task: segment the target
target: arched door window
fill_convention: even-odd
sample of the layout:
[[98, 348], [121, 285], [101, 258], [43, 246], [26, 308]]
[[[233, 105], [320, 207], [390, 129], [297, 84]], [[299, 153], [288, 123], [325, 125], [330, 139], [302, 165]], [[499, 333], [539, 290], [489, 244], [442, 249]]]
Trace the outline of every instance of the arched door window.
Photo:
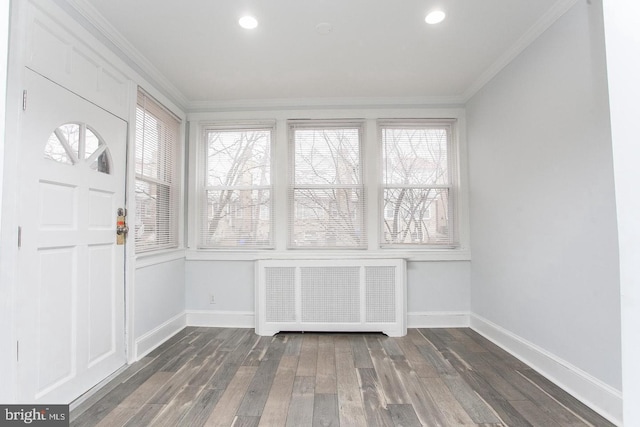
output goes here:
[[44, 150], [44, 158], [57, 162], [70, 165], [88, 165], [90, 168], [99, 172], [109, 174], [111, 169], [110, 164], [111, 164], [109, 152], [105, 142], [89, 127], [83, 123], [67, 123], [58, 127], [49, 137]]

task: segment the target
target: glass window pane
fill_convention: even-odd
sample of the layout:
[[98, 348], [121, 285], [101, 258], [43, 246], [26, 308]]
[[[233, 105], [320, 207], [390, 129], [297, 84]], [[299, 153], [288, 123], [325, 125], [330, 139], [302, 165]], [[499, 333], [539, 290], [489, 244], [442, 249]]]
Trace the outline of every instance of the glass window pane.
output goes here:
[[57, 136], [64, 142], [66, 142], [71, 149], [72, 154], [77, 158], [79, 158], [79, 152], [80, 130], [80, 125], [72, 123], [68, 123], [59, 127], [56, 131]]
[[339, 189], [294, 189], [294, 201], [292, 216], [290, 220], [292, 226], [291, 239], [291, 245], [298, 247], [366, 247], [366, 236], [362, 225], [364, 212], [362, 190], [358, 188], [341, 188]]
[[325, 129], [296, 129], [294, 134], [295, 142], [295, 184], [300, 185], [310, 184], [321, 185], [359, 184], [361, 180], [359, 136], [359, 128], [329, 128]]
[[388, 188], [383, 191], [384, 202], [383, 242], [387, 244], [430, 244], [439, 245], [452, 243], [451, 226], [449, 215], [449, 189], [422, 189]]
[[217, 131], [211, 130], [206, 132], [207, 148], [207, 186], [257, 186], [270, 185], [270, 160], [271, 130], [265, 129], [260, 130]]
[[101, 154], [91, 163], [90, 168], [99, 172], [109, 174], [110, 172], [109, 156], [108, 155], [107, 150], [106, 150]]
[[271, 214], [270, 210], [271, 198], [271, 193], [269, 189], [248, 189], [246, 190], [212, 190], [206, 192], [206, 211], [203, 218], [202, 229], [203, 246], [230, 247], [271, 247]]
[[161, 146], [161, 123], [157, 118], [142, 108], [138, 106], [136, 114], [136, 174], [157, 179], [161, 179], [159, 165], [161, 154], [160, 150]]
[[60, 163], [72, 165], [73, 163], [72, 159], [68, 154], [66, 149], [58, 138], [54, 132], [49, 137], [49, 138], [45, 146], [44, 155], [46, 159], [52, 160]]
[[85, 154], [84, 158], [87, 159], [96, 151], [101, 144], [99, 139], [91, 129], [87, 128], [85, 136]]
[[413, 185], [449, 185], [448, 156], [447, 150], [448, 144], [448, 130], [444, 128], [384, 128], [382, 132], [383, 154], [384, 158], [383, 183], [388, 184]]

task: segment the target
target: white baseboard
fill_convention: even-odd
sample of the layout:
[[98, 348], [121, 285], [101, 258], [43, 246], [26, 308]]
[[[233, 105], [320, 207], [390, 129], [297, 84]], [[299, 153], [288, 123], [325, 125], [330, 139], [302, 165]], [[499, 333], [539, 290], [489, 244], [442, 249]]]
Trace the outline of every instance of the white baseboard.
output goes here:
[[476, 314], [471, 314], [471, 328], [488, 339], [501, 347], [539, 372], [551, 381], [616, 425], [622, 425], [622, 392], [608, 385], [568, 362]]
[[135, 340], [135, 349], [134, 360], [138, 360], [145, 356], [174, 335], [187, 326], [186, 318], [188, 318], [184, 312], [177, 315], [150, 331], [144, 334]]
[[219, 311], [197, 310], [190, 310], [186, 312], [187, 326], [210, 327], [221, 327], [244, 328], [255, 328], [255, 319], [254, 312], [234, 311]]
[[[211, 327], [255, 328], [255, 319], [254, 312], [234, 311], [221, 311], [191, 310], [186, 312], [188, 326]], [[408, 314], [408, 328], [468, 327], [470, 326], [469, 312], [413, 312]]]
[[470, 323], [470, 317], [469, 312], [408, 312], [407, 324], [408, 328], [433, 328], [456, 327], [469, 327]]

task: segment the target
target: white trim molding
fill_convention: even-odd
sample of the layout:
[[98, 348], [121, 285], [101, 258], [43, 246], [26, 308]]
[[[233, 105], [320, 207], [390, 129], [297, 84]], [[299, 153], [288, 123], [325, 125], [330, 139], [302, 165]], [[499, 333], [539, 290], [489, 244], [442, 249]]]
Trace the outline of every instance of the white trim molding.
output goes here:
[[471, 328], [510, 353], [530, 366], [554, 383], [616, 425], [622, 425], [622, 392], [601, 381], [567, 361], [545, 350], [521, 337], [482, 317], [471, 313]]
[[506, 67], [548, 29], [553, 24], [578, 2], [578, 0], [558, 0], [544, 15], [507, 50], [474, 81], [467, 89], [461, 98], [465, 104], [491, 80]]
[[182, 312], [155, 328], [136, 339], [135, 340], [135, 347], [134, 360], [138, 361], [187, 326], [187, 316], [185, 312]]
[[409, 312], [407, 321], [408, 323], [408, 328], [456, 328], [469, 327], [470, 323], [470, 313], [466, 311], [453, 311], [449, 312], [431, 311], [429, 312]]
[[225, 311], [203, 310], [188, 310], [186, 313], [187, 326], [208, 327], [219, 327], [242, 328], [255, 328], [255, 317], [254, 312], [244, 311]]
[[[246, 311], [225, 311], [203, 310], [189, 310], [186, 312], [187, 326], [206, 327], [224, 327], [247, 328], [255, 328], [255, 316], [254, 312]], [[461, 311], [454, 311], [450, 312], [409, 312], [407, 321], [408, 323], [408, 328], [434, 328], [457, 327], [469, 327], [470, 323], [470, 316], [469, 312]]]

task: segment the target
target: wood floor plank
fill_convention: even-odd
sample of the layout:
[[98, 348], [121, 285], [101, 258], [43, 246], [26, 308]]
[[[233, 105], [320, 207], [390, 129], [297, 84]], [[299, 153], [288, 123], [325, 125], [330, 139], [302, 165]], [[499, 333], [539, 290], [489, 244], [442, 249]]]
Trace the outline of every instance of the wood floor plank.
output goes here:
[[165, 405], [161, 404], [145, 404], [140, 407], [138, 411], [128, 422], [124, 424], [124, 427], [129, 427], [150, 426], [154, 424], [152, 422], [159, 412], [161, 412]]
[[312, 426], [315, 427], [336, 427], [340, 426], [338, 409], [337, 396], [336, 394], [315, 394], [314, 399], [314, 406]]
[[273, 338], [271, 337], [265, 337], [263, 336], [258, 339], [253, 347], [248, 354], [244, 359], [241, 365], [248, 366], [258, 366], [264, 355], [267, 349]]
[[424, 356], [420, 352], [412, 339], [408, 337], [402, 337], [397, 339], [397, 342], [403, 353], [406, 359], [418, 376], [422, 378], [434, 378], [438, 377], [438, 373], [434, 366], [428, 362]]
[[216, 370], [214, 374], [207, 383], [207, 387], [225, 389], [236, 373], [239, 367], [246, 356], [254, 346], [258, 338], [254, 335], [250, 335], [246, 334], [244, 338], [235, 348], [234, 352], [222, 350], [222, 346], [217, 350], [227, 354], [221, 366]]
[[157, 372], [128, 396], [117, 406], [102, 419], [97, 425], [102, 427], [121, 426], [134, 416], [140, 407], [146, 403], [162, 384], [163, 384], [174, 374], [169, 372]]
[[287, 335], [287, 339], [286, 344], [284, 355], [288, 355], [288, 356], [292, 355], [299, 356], [302, 344], [304, 334], [292, 333], [294, 334]]
[[313, 420], [314, 397], [315, 391], [315, 377], [295, 377], [290, 404], [288, 411], [286, 423], [286, 427], [293, 427], [308, 426], [312, 424]]
[[244, 416], [237, 416], [233, 422], [232, 427], [256, 427], [259, 425], [260, 417]]
[[366, 340], [376, 372], [383, 390], [387, 404], [409, 404], [409, 397], [392, 365], [390, 357], [386, 354], [377, 338], [367, 337]]
[[522, 400], [518, 401], [510, 402], [525, 418], [532, 426], [537, 427], [546, 427], [556, 425], [557, 423], [553, 418], [543, 411], [533, 403], [527, 400]]
[[368, 426], [379, 426], [390, 427], [394, 425], [391, 415], [387, 408], [386, 401], [378, 378], [375, 369], [371, 368], [358, 368], [357, 370], [359, 379], [365, 417]]
[[406, 337], [392, 338], [377, 334], [280, 333], [273, 337], [259, 337], [251, 329], [190, 327], [184, 329], [139, 362], [131, 366], [88, 401], [72, 411], [70, 425], [74, 427], [171, 426], [198, 427], [208, 425], [286, 426], [291, 427], [332, 425], [403, 426], [419, 425], [438, 426], [585, 426], [610, 427], [610, 423], [512, 355], [468, 328], [409, 329]]
[[404, 353], [397, 343], [395, 339], [385, 336], [381, 336], [383, 337], [379, 337], [379, 341], [381, 342], [382, 346], [389, 357], [392, 359], [396, 357], [404, 357]]
[[161, 412], [157, 415], [153, 421], [153, 424], [159, 427], [172, 427], [180, 425], [180, 421], [183, 417], [191, 408], [193, 404], [196, 400], [197, 396], [202, 389], [201, 387], [197, 387], [183, 386], [171, 401], [167, 403]]
[[203, 387], [214, 388], [210, 382], [213, 377], [223, 364], [224, 360], [229, 357], [230, 353], [221, 351], [215, 351], [203, 361], [200, 368], [187, 384], [187, 385], [195, 387]]
[[265, 404], [283, 354], [285, 345], [282, 337], [276, 336], [271, 343], [253, 378], [237, 411], [237, 416], [261, 416]]
[[470, 418], [468, 414], [453, 395], [445, 383], [439, 378], [420, 378], [423, 387], [429, 394], [444, 417], [447, 426], [476, 425], [476, 423]]
[[221, 389], [203, 388], [195, 400], [190, 408], [179, 421], [178, 425], [182, 426], [197, 427], [204, 426], [206, 422], [223, 393]]
[[335, 350], [334, 337], [330, 335], [319, 335], [318, 348], [317, 364], [315, 380], [315, 392], [319, 394], [333, 394], [337, 393], [336, 369], [335, 364]]
[[355, 368], [373, 368], [373, 363], [372, 363], [370, 354], [363, 335], [352, 335], [348, 338], [350, 338], [351, 347], [353, 355]]
[[582, 403], [533, 369], [522, 369], [517, 372], [526, 378], [553, 398], [562, 405], [589, 423], [599, 427], [614, 426], [610, 422], [590, 409]]
[[584, 425], [584, 422], [573, 413], [569, 411], [561, 404], [542, 390], [536, 385], [532, 383], [524, 377], [516, 370], [505, 368], [505, 365], [498, 364], [496, 368], [503, 367], [500, 374], [505, 380], [511, 384], [529, 400], [534, 403], [555, 420], [559, 425], [573, 426]]
[[416, 414], [412, 405], [406, 404], [390, 404], [389, 409], [395, 426], [400, 427], [421, 427], [422, 425], [419, 420]]
[[396, 357], [393, 361], [393, 365], [399, 376], [401, 382], [407, 392], [410, 401], [416, 414], [422, 425], [437, 426], [446, 426], [446, 420], [444, 416], [441, 412], [429, 393], [422, 385], [417, 374], [412, 369], [404, 357]]
[[285, 356], [283, 354], [278, 367], [262, 413], [259, 425], [264, 427], [279, 426], [285, 426], [290, 402], [292, 398], [292, 391], [299, 359], [297, 355]]
[[315, 376], [316, 374], [318, 351], [318, 335], [314, 334], [304, 334], [300, 354], [300, 358], [298, 366], [297, 376]]
[[479, 424], [486, 423], [493, 423], [491, 424], [501, 423], [501, 421], [485, 401], [475, 393], [473, 389], [458, 375], [444, 375], [442, 379], [456, 399], [465, 410], [469, 416], [474, 422]]
[[365, 417], [364, 415], [362, 398], [360, 390], [360, 386], [355, 368], [353, 355], [350, 341], [344, 341], [350, 345], [346, 346], [337, 345], [336, 350], [336, 354], [335, 358], [336, 364], [337, 391], [338, 401], [340, 426], [344, 427], [353, 426], [364, 426]]
[[464, 357], [454, 351], [450, 350], [441, 352], [444, 356], [455, 368], [467, 384], [489, 405], [502, 421], [510, 426], [519, 427], [529, 427], [530, 423], [496, 390], [464, 360]]
[[253, 366], [240, 366], [236, 373], [224, 391], [205, 423], [207, 427], [230, 426], [236, 416], [236, 412], [258, 368]]
[[434, 367], [439, 376], [457, 375], [457, 371], [446, 358], [431, 345], [422, 345], [417, 347], [418, 350], [429, 364]]
[[201, 367], [202, 362], [192, 358], [185, 363], [165, 384], [161, 386], [153, 396], [149, 399], [149, 403], [156, 404], [166, 404], [178, 394], [182, 388], [187, 383], [197, 374]]

